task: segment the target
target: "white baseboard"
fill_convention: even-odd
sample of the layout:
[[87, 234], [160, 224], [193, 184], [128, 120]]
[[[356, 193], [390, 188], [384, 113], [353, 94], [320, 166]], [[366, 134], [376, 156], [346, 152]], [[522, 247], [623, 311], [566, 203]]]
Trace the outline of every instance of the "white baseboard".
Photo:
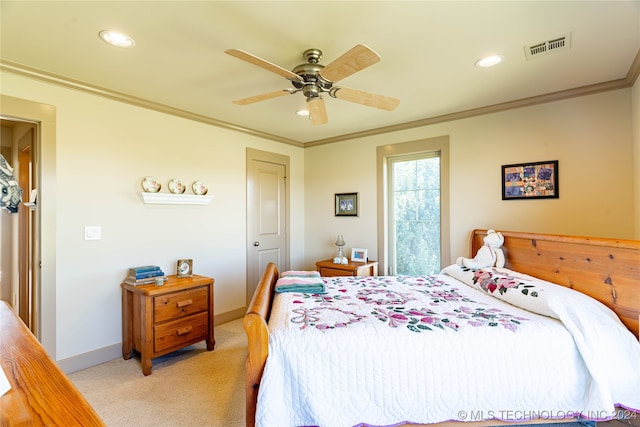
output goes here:
[[[67, 358], [56, 361], [58, 365], [65, 374], [68, 374], [95, 366], [112, 360], [122, 356], [122, 343], [117, 343], [112, 345]], [[231, 311], [214, 315], [214, 325], [225, 323], [243, 317], [246, 312], [246, 307], [242, 307]]]

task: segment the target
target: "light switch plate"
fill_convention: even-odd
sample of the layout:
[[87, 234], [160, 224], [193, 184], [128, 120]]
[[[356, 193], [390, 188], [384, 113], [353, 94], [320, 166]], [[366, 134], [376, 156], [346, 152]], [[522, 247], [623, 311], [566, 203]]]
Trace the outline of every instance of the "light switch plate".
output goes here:
[[84, 231], [84, 239], [87, 240], [100, 240], [101, 238], [101, 227], [99, 226], [85, 226]]

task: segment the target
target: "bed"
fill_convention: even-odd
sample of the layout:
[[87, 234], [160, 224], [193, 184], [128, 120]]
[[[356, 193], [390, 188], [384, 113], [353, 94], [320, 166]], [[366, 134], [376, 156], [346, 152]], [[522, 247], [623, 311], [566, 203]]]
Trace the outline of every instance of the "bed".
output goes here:
[[[488, 425], [563, 422], [576, 419], [603, 420], [619, 416], [618, 409], [631, 418], [640, 407], [640, 345], [638, 341], [640, 313], [640, 241], [501, 231], [504, 237], [505, 268], [480, 271], [452, 268], [448, 273], [426, 278], [399, 277], [403, 289], [390, 284], [398, 278], [325, 278], [327, 295], [280, 293], [274, 298], [279, 273], [273, 263], [267, 266], [245, 316], [244, 326], [248, 339], [248, 355], [246, 363], [246, 426], [327, 425], [430, 425], [465, 422], [469, 425]], [[482, 246], [486, 230], [473, 230], [471, 238], [471, 255]], [[293, 326], [293, 338], [282, 331], [286, 324]], [[502, 373], [515, 380], [514, 385], [505, 383]], [[356, 339], [372, 331], [375, 338]], [[357, 311], [353, 303], [364, 304], [364, 311]], [[587, 310], [588, 316], [576, 317], [579, 310]], [[376, 320], [368, 327], [365, 316]], [[410, 287], [420, 295], [409, 294]]]

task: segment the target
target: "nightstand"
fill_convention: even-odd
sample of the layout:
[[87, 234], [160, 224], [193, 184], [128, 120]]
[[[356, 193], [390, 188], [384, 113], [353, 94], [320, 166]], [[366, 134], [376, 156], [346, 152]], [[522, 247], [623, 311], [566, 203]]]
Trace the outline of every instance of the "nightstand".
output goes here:
[[352, 262], [350, 259], [348, 264], [334, 264], [332, 259], [317, 262], [316, 265], [317, 269], [322, 277], [337, 276], [374, 276], [378, 275], [378, 261], [358, 262]]
[[151, 374], [153, 358], [161, 356], [205, 339], [209, 351], [214, 350], [214, 279], [196, 275], [180, 279], [173, 275], [161, 287], [154, 284], [135, 286], [122, 282], [122, 301], [123, 359], [131, 358], [133, 349], [141, 354], [142, 371], [145, 376]]

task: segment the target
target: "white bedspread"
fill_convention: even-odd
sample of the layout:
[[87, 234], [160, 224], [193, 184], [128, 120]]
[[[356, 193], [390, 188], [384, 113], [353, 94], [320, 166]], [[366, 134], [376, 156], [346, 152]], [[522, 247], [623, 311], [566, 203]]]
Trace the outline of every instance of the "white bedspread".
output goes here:
[[[526, 277], [510, 277], [513, 283], [501, 276], [510, 272], [485, 273], [484, 282], [472, 279], [474, 274], [458, 274], [468, 285], [446, 275], [422, 277], [325, 278], [326, 295], [295, 294], [276, 294], [269, 324], [270, 331], [269, 354], [259, 390], [256, 425], [260, 427], [313, 426], [333, 427], [362, 425], [387, 426], [405, 422], [430, 423], [452, 420], [471, 421], [490, 419], [521, 421], [532, 418], [564, 418], [578, 413], [588, 419], [606, 419], [614, 416], [614, 405], [640, 409], [640, 345], [607, 308], [571, 290], [555, 292], [547, 288], [558, 286]], [[516, 302], [546, 314], [542, 315], [514, 306]], [[487, 282], [487, 274], [495, 276], [498, 288]], [[558, 319], [570, 322], [566, 328]]]

